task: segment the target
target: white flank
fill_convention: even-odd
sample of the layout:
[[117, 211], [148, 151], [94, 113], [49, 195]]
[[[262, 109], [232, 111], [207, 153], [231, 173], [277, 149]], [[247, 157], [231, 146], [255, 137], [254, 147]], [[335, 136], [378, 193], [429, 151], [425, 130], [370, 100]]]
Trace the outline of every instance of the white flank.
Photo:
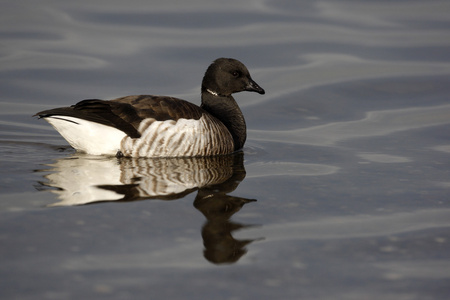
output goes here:
[[54, 116], [45, 118], [69, 143], [73, 147], [78, 150], [93, 155], [116, 155], [119, 150], [126, 156], [133, 157], [170, 157], [193, 156], [205, 156], [231, 153], [234, 149], [233, 138], [225, 126], [214, 118], [205, 114], [199, 120], [187, 119], [160, 121], [150, 118], [142, 120], [138, 129], [142, 136], [138, 138], [131, 138], [122, 131], [113, 127], [73, 117], [63, 116]]
[[121, 141], [126, 135], [124, 132], [113, 127], [77, 118], [66, 116], [51, 116], [44, 119], [51, 124], [69, 143], [73, 147], [78, 150], [94, 155], [116, 155], [120, 148]]

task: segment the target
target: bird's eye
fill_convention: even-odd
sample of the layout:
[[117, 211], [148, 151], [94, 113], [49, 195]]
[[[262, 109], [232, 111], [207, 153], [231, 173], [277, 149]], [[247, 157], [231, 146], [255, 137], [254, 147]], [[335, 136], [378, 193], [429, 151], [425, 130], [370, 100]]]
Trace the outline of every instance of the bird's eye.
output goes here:
[[238, 71], [234, 71], [231, 73], [233, 77], [239, 77], [240, 76], [240, 72]]

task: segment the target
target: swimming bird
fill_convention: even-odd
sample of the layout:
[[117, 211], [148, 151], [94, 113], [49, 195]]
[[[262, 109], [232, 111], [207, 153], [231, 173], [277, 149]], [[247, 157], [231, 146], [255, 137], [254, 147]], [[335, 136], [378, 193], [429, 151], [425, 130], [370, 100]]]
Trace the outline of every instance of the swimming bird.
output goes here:
[[264, 90], [252, 79], [246, 66], [238, 60], [230, 58], [217, 58], [207, 69], [204, 75], [201, 88], [201, 107], [184, 100], [168, 96], [146, 95], [127, 96], [111, 100], [90, 99], [81, 101], [69, 107], [56, 108], [39, 112], [35, 116], [42, 118], [52, 125], [68, 142], [76, 150], [94, 155], [137, 157], [176, 157], [205, 156], [229, 154], [242, 148], [246, 140], [246, 125], [244, 117], [232, 94], [243, 91], [250, 91], [265, 94]]

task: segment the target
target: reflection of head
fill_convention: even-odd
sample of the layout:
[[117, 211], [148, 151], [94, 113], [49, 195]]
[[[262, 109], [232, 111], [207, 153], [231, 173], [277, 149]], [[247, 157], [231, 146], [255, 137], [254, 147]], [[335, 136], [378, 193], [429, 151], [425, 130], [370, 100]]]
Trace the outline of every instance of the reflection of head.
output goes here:
[[247, 251], [244, 247], [254, 240], [237, 240], [232, 237], [232, 232], [248, 226], [230, 222], [229, 219], [247, 203], [256, 201], [257, 200], [230, 196], [222, 192], [218, 192], [214, 193], [209, 187], [204, 189], [200, 189], [194, 202], [194, 206], [203, 213], [207, 220], [202, 229], [202, 237], [205, 248], [204, 253], [205, 258], [209, 261], [216, 264], [234, 263], [240, 259]]
[[204, 257], [209, 261], [212, 263], [217, 264], [229, 264], [237, 262], [243, 255], [247, 253], [247, 249], [239, 249], [236, 251], [231, 252], [221, 251], [216, 251], [216, 249], [205, 249], [204, 252]]
[[222, 193], [214, 193], [206, 189], [200, 189], [194, 202], [194, 207], [203, 213], [203, 214], [209, 221], [228, 220], [234, 214], [238, 212], [245, 204], [256, 201], [257, 200], [230, 196]]
[[247, 226], [229, 222], [207, 222], [202, 229], [202, 236], [205, 248], [204, 253], [204, 257], [209, 261], [215, 264], [229, 264], [238, 261], [247, 251], [244, 247], [255, 240], [237, 240], [233, 238], [231, 232]]

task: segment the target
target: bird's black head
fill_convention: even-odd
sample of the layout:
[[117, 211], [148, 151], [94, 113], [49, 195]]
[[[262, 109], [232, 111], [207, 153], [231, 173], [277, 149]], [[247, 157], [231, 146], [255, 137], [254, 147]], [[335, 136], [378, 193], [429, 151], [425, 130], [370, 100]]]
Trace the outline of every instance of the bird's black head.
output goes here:
[[228, 58], [218, 58], [208, 68], [204, 76], [202, 83], [202, 92], [208, 92], [214, 95], [225, 96], [229, 96], [233, 93], [244, 91], [252, 91], [261, 94], [265, 94], [264, 89], [259, 86], [251, 77], [249, 72], [245, 65], [236, 59]]

